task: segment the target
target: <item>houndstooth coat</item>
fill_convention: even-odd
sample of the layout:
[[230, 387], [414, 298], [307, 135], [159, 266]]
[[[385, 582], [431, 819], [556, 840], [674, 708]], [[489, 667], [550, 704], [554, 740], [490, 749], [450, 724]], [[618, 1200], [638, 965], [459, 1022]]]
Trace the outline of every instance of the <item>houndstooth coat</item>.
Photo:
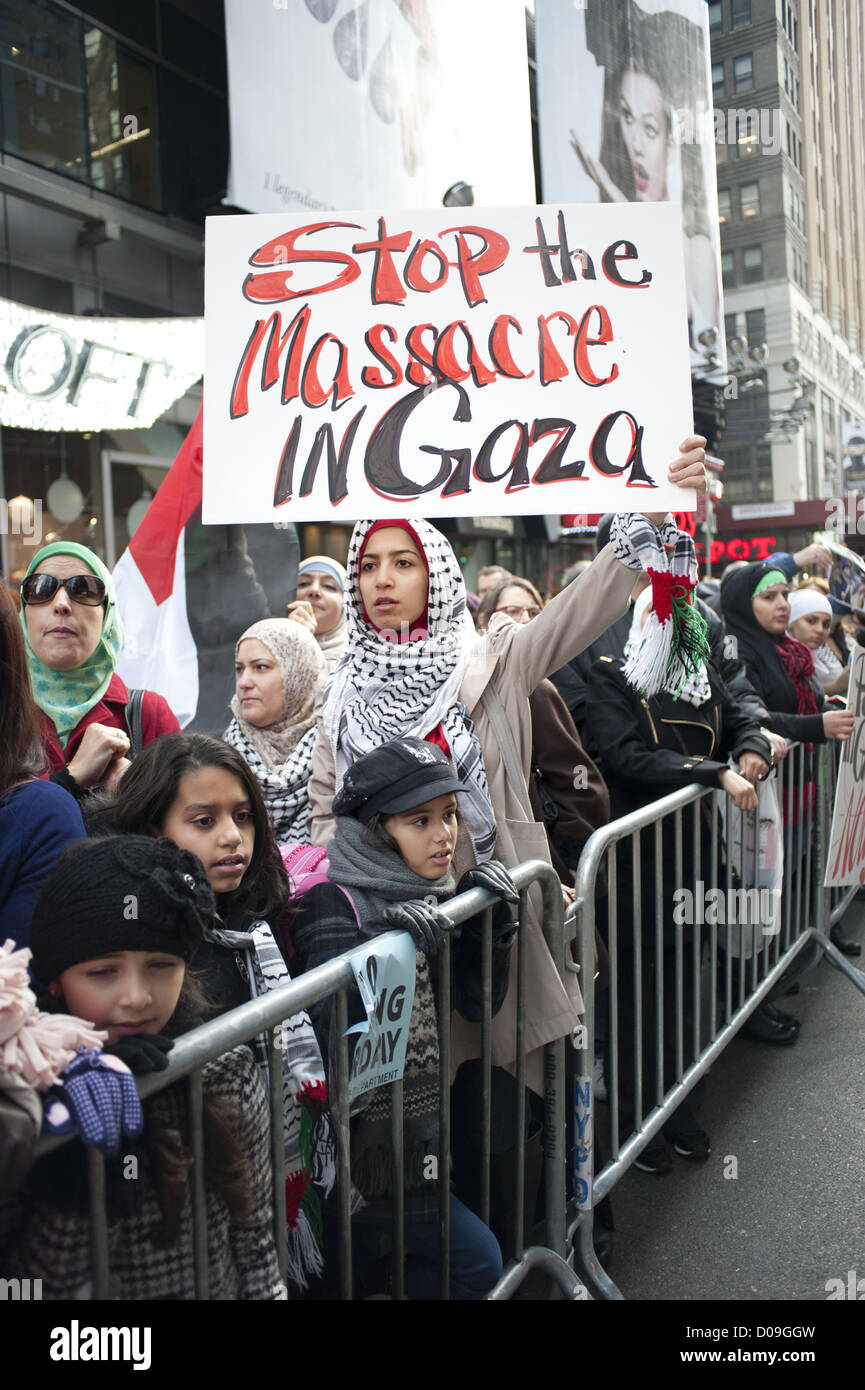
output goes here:
[[[248, 1048], [239, 1047], [203, 1067], [204, 1096], [216, 1098], [236, 1116], [236, 1136], [246, 1160], [247, 1180], [253, 1199], [253, 1212], [242, 1226], [233, 1222], [225, 1202], [211, 1188], [206, 1189], [208, 1263], [211, 1300], [285, 1300], [286, 1288], [279, 1275], [273, 1227], [269, 1108], [259, 1070]], [[109, 1223], [109, 1261], [112, 1298], [123, 1300], [194, 1300], [195, 1292], [190, 1179], [184, 1199], [177, 1242], [163, 1249], [152, 1238], [162, 1227], [162, 1214], [153, 1181], [144, 1177], [134, 1213]], [[18, 1229], [4, 1253], [3, 1266], [20, 1277], [42, 1279], [42, 1298], [52, 1300], [86, 1299], [92, 1297], [89, 1222], [85, 1212], [58, 1207], [44, 1199], [28, 1200], [26, 1191], [20, 1196]], [[167, 1124], [186, 1128], [188, 1108], [184, 1081], [166, 1091], [160, 1102]]]

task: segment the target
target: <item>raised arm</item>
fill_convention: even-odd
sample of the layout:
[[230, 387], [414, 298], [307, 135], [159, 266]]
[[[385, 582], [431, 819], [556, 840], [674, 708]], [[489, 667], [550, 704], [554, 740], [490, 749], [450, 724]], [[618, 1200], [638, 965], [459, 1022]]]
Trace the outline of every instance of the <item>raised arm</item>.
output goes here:
[[311, 772], [308, 787], [310, 807], [309, 834], [311, 843], [325, 846], [334, 834], [334, 821], [330, 811], [335, 789], [335, 766], [333, 750], [320, 719], [317, 728], [317, 739], [314, 747]]
[[[531, 693], [541, 681], [585, 649], [625, 612], [637, 573], [628, 569], [615, 558], [612, 547], [606, 546], [584, 573], [551, 601], [537, 618], [515, 630], [510, 624], [491, 625], [490, 644], [498, 662], [499, 680], [504, 672], [508, 681], [513, 680], [525, 694]], [[680, 454], [668, 471], [668, 480], [678, 486], [696, 488], [699, 496], [705, 493], [705, 438], [690, 435], [682, 442]], [[667, 513], [645, 513], [651, 521], [660, 524]]]

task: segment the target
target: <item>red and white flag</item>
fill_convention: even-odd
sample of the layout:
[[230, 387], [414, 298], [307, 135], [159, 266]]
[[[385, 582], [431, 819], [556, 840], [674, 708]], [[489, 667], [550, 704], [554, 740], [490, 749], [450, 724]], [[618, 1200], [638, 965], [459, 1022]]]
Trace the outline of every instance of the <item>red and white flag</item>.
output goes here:
[[201, 409], [170, 469], [113, 573], [119, 611], [126, 630], [125, 646], [116, 666], [119, 675], [129, 687], [154, 690], [165, 698], [183, 727], [193, 719], [198, 704], [199, 684], [197, 651], [187, 618], [184, 528], [202, 499], [202, 413]]

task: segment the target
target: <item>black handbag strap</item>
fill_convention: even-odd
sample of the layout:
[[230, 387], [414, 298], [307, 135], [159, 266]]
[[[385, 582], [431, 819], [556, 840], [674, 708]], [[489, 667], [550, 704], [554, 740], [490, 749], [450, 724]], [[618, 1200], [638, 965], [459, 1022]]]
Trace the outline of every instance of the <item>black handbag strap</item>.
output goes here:
[[128, 735], [130, 739], [130, 748], [127, 756], [131, 759], [140, 754], [144, 745], [143, 736], [143, 724], [142, 709], [144, 689], [134, 689], [129, 692], [129, 700], [126, 707], [125, 714]]

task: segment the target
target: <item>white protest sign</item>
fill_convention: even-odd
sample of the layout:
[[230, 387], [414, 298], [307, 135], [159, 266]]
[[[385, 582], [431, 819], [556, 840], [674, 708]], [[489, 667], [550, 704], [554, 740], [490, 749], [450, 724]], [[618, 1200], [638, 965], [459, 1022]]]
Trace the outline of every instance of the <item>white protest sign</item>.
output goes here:
[[494, 209], [452, 209], [210, 218], [207, 224], [206, 273], [203, 520], [208, 524], [286, 520], [349, 521], [363, 517], [506, 515], [618, 510], [693, 510], [694, 492], [669, 486], [666, 473], [693, 421], [679, 208], [661, 203]]
[[352, 1059], [349, 1086], [350, 1101], [374, 1088], [400, 1079], [403, 1075], [409, 1027], [415, 991], [416, 946], [408, 933], [389, 933], [377, 939], [374, 948], [364, 947], [353, 951], [349, 958], [367, 1015], [367, 1020], [348, 1029], [347, 1034], [359, 1034]]
[[865, 885], [865, 651], [858, 647], [852, 659], [846, 707], [856, 716], [853, 732], [844, 744], [840, 763], [824, 882], [825, 887]]

